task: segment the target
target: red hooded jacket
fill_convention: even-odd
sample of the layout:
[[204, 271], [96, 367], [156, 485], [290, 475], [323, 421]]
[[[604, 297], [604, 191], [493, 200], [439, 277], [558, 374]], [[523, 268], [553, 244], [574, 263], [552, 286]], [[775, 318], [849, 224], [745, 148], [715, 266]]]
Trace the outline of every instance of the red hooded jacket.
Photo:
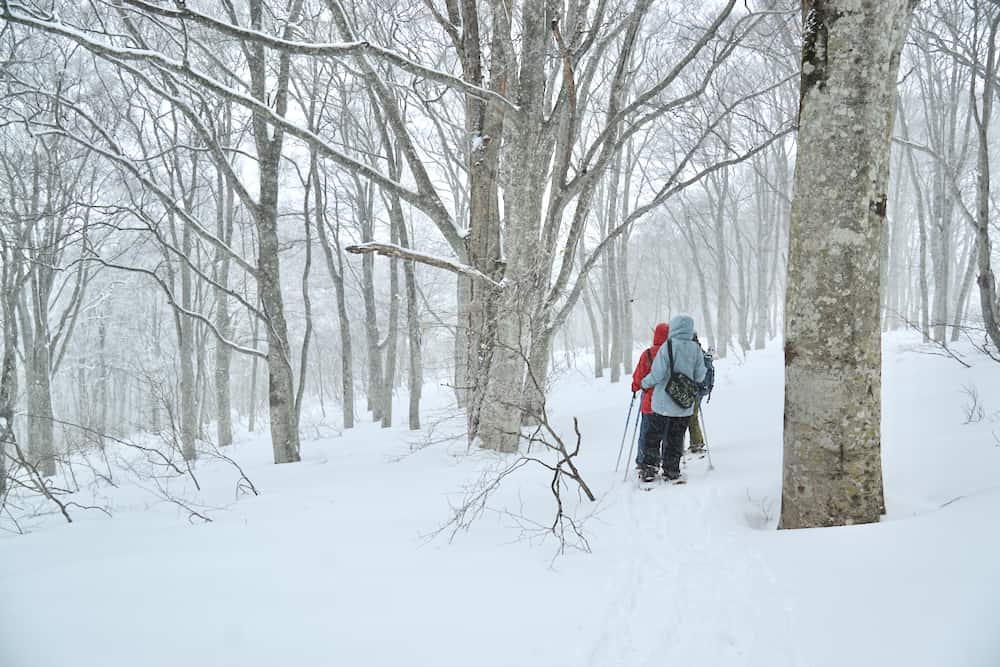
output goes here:
[[[667, 339], [669, 335], [669, 324], [660, 322], [654, 329], [653, 345], [643, 352], [640, 357], [632, 376], [632, 393], [641, 390], [640, 381], [650, 372], [652, 363], [660, 347]], [[641, 413], [646, 414], [653, 413], [651, 404], [653, 388], [643, 390], [641, 405]]]

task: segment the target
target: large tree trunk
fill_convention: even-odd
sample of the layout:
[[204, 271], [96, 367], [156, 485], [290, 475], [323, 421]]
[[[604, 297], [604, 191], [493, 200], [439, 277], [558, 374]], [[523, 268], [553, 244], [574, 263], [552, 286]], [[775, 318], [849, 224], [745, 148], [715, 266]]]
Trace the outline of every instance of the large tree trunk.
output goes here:
[[523, 403], [523, 390], [529, 354], [529, 336], [539, 296], [537, 286], [549, 282], [539, 278], [538, 239], [545, 192], [544, 179], [538, 176], [548, 170], [549, 156], [544, 149], [545, 65], [550, 26], [548, 8], [544, 3], [526, 3], [523, 8], [518, 94], [523, 112], [518, 128], [507, 145], [510, 162], [510, 182], [505, 190], [504, 213], [506, 217], [505, 251], [508, 263], [504, 277], [505, 285], [499, 296], [496, 312], [496, 334], [479, 417], [479, 438], [483, 448], [512, 453], [518, 449]]
[[980, 294], [980, 302], [984, 324], [988, 335], [995, 348], [1000, 351], [1000, 305], [997, 301], [995, 277], [991, 267], [991, 243], [989, 235], [990, 217], [989, 213], [990, 195], [989, 129], [996, 83], [996, 38], [1000, 21], [1000, 12], [994, 13], [990, 24], [981, 108], [975, 101], [975, 75], [972, 79], [971, 101], [976, 122], [978, 142], [976, 216], [977, 262], [979, 273], [977, 280]]
[[885, 213], [892, 124], [899, 55], [914, 0], [884, 0], [880, 3], [839, 0], [815, 2], [803, 2], [804, 32], [798, 143], [791, 221], [785, 333], [785, 372], [784, 450], [781, 528], [798, 528], [876, 522], [884, 511], [880, 449], [881, 339], [878, 290], [872, 289], [879, 279], [879, 249]]
[[[469, 208], [469, 232], [465, 250], [468, 257], [458, 257], [494, 280], [501, 280], [505, 269], [500, 238], [501, 221], [499, 204], [500, 152], [505, 140], [503, 110], [473, 95], [465, 95], [465, 128], [468, 140], [467, 161]], [[459, 276], [457, 280], [458, 314], [455, 347], [455, 389], [459, 405], [467, 409], [469, 440], [477, 437], [486, 381], [489, 374], [495, 331], [493, 326], [496, 316], [496, 295], [481, 283]], [[463, 0], [449, 6], [451, 15], [461, 15], [461, 46], [463, 78], [474, 85], [484, 86], [483, 63], [483, 37], [480, 31], [479, 3], [474, 0]], [[501, 2], [491, 2], [492, 25], [490, 77], [488, 88], [506, 94], [511, 73], [507, 69], [513, 58], [508, 46], [510, 31], [509, 18]]]

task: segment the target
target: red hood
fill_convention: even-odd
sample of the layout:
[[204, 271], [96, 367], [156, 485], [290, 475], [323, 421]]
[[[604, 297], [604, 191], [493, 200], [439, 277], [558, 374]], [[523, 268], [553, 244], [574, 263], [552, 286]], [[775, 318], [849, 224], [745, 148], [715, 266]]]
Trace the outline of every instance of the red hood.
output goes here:
[[657, 347], [663, 344], [667, 339], [669, 335], [669, 324], [660, 322], [654, 329], [653, 345]]

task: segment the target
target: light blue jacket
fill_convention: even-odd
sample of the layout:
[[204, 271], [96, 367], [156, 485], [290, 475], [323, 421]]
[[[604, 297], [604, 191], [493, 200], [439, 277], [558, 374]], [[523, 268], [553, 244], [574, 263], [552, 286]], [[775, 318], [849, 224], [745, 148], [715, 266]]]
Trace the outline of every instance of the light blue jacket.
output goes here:
[[[704, 382], [706, 371], [702, 348], [693, 341], [694, 329], [693, 318], [686, 314], [677, 314], [670, 319], [669, 326], [670, 330], [668, 340], [673, 351], [674, 371], [683, 373], [698, 383]], [[641, 384], [643, 388], [653, 387], [652, 408], [655, 413], [666, 416], [683, 417], [692, 415], [694, 408], [682, 408], [667, 394], [665, 388], [670, 376], [668, 345], [662, 344], [653, 362], [650, 373], [642, 379]]]

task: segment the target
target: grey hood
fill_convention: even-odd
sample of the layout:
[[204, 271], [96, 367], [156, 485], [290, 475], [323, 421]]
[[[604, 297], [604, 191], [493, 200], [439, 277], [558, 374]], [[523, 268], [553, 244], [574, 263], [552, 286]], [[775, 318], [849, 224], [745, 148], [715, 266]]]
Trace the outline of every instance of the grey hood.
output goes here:
[[685, 313], [680, 313], [671, 317], [669, 324], [669, 338], [673, 340], [692, 340], [694, 335], [694, 325], [693, 318], [689, 315]]

